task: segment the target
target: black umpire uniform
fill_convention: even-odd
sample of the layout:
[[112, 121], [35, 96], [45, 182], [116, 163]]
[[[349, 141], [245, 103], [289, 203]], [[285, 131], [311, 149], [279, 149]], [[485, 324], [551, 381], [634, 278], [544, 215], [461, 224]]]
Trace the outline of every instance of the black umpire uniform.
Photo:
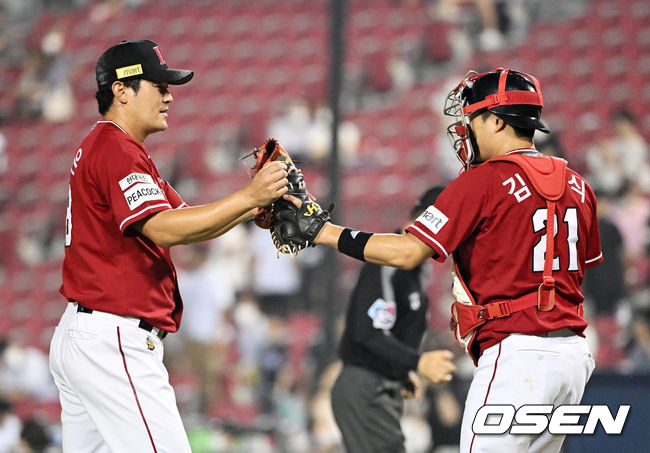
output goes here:
[[[420, 357], [419, 348], [428, 324], [428, 314], [427, 279], [430, 274], [430, 264], [425, 262], [410, 271], [367, 263], [362, 268], [348, 307], [345, 328], [338, 351], [344, 367], [332, 389], [332, 407], [335, 419], [342, 434], [345, 446], [349, 453], [397, 453], [405, 451], [403, 435], [400, 424], [403, 408], [402, 388], [413, 391], [413, 385], [409, 378], [409, 372], [417, 370]], [[426, 192], [411, 211], [411, 220], [415, 218], [435, 201], [442, 188], [436, 187]]]

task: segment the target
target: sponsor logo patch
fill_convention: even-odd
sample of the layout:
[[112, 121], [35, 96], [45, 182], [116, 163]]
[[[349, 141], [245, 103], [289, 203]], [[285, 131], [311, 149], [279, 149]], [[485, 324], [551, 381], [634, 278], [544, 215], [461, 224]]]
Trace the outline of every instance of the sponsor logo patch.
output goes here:
[[388, 302], [381, 298], [378, 298], [366, 312], [373, 321], [373, 327], [382, 330], [388, 330], [392, 328], [396, 320], [396, 305], [394, 301]]
[[150, 174], [138, 173], [132, 173], [127, 176], [118, 182], [122, 191], [126, 190], [130, 186], [137, 183], [147, 183], [152, 184], [154, 183], [153, 179]]
[[116, 69], [117, 78], [120, 79], [137, 75], [143, 74], [143, 70], [141, 64], [135, 64], [137, 65], [128, 66]]
[[435, 207], [433, 206], [429, 206], [424, 213], [420, 215], [416, 221], [420, 222], [435, 234], [437, 234], [441, 229], [448, 221], [448, 217]]
[[154, 350], [155, 348], [155, 344], [152, 339], [152, 338], [148, 336], [146, 339], [146, 344], [148, 349], [150, 350]]
[[154, 184], [137, 184], [124, 192], [124, 196], [130, 209], [133, 210], [148, 201], [161, 200], [166, 200], [163, 190], [158, 186]]

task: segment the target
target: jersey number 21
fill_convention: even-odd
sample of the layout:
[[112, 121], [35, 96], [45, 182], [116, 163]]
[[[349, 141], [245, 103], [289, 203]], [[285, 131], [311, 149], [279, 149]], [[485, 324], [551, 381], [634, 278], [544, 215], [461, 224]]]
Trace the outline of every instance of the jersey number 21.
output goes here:
[[[568, 207], [565, 212], [563, 220], [567, 225], [567, 240], [569, 261], [567, 271], [579, 271], [577, 250], [578, 234], [578, 220], [576, 207]], [[533, 272], [543, 272], [546, 249], [546, 233], [544, 233], [533, 248]], [[533, 229], [536, 234], [546, 228], [547, 208], [538, 208], [532, 216]], [[560, 270], [560, 257], [556, 256], [553, 260], [553, 270]], [[554, 227], [555, 237], [558, 233], [558, 219], [556, 214], [554, 217]]]

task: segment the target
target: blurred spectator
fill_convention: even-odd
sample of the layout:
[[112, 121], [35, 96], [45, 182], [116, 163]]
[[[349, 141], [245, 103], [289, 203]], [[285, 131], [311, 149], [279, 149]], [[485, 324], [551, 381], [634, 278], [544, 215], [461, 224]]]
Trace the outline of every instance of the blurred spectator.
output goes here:
[[[464, 401], [470, 385], [475, 368], [470, 356], [461, 349], [453, 337], [453, 332], [429, 328], [421, 347], [425, 350], [431, 349], [448, 348], [456, 354], [455, 361], [458, 368], [452, 381], [447, 383], [431, 384], [426, 387], [424, 394], [424, 398], [427, 403], [426, 418], [430, 428], [431, 453], [457, 453], [459, 448], [461, 423], [462, 419]], [[432, 304], [430, 310], [431, 314], [435, 308], [444, 309], [444, 316], [448, 318], [450, 300], [445, 296]]]
[[648, 146], [644, 139], [639, 132], [636, 118], [626, 108], [613, 113], [612, 122], [614, 129], [614, 136], [611, 141], [616, 148], [621, 160], [625, 176], [630, 181], [636, 182], [645, 193], [650, 193], [650, 165], [648, 161]]
[[0, 394], [14, 402], [32, 398], [39, 401], [58, 401], [58, 393], [49, 370], [48, 358], [42, 351], [36, 348], [12, 343], [6, 338], [0, 338]]
[[391, 78], [393, 88], [403, 91], [407, 90], [412, 87], [416, 80], [416, 74], [414, 66], [411, 62], [413, 58], [409, 56], [408, 50], [404, 52], [393, 52], [389, 59], [387, 68]]
[[184, 248], [185, 255], [178, 273], [179, 288], [184, 301], [184, 316], [181, 334], [185, 342], [184, 350], [193, 373], [199, 380], [198, 408], [201, 413], [206, 413], [214, 404], [218, 404], [223, 395], [223, 376], [226, 370], [226, 351], [234, 336], [231, 326], [226, 321], [226, 312], [234, 305], [235, 295], [231, 288], [221, 280], [220, 276], [208, 260], [209, 250], [207, 244], [197, 243]]
[[589, 179], [595, 188], [614, 194], [618, 194], [630, 183], [638, 184], [642, 191], [650, 194], [650, 166], [648, 162], [648, 147], [643, 138], [638, 131], [635, 118], [628, 110], [620, 110], [611, 117], [614, 134], [611, 138], [600, 139], [587, 150], [586, 161], [589, 172]]
[[493, 51], [498, 50], [506, 46], [510, 37], [518, 39], [522, 38], [528, 26], [528, 13], [523, 1], [519, 0], [473, 0], [473, 9], [468, 9], [466, 0], [439, 0], [433, 13], [434, 17], [452, 23], [458, 23], [469, 22], [468, 16], [471, 20], [472, 15], [476, 15], [478, 20], [478, 27], [475, 45], [480, 51]]
[[[307, 136], [307, 150], [310, 161], [322, 166], [327, 162], [331, 151], [331, 134], [332, 114], [330, 108], [324, 105], [320, 105], [315, 109], [313, 121], [310, 124]], [[338, 147], [340, 159], [342, 165], [351, 165], [355, 163], [361, 138], [361, 131], [352, 121], [342, 120], [339, 125], [338, 132]]]
[[312, 421], [312, 434], [315, 451], [315, 453], [333, 453], [338, 452], [342, 442], [341, 434], [336, 424], [333, 414], [330, 395], [331, 389], [340, 373], [342, 366], [342, 362], [336, 361], [326, 367], [320, 376], [317, 389], [310, 402], [309, 410]]
[[[308, 102], [303, 98], [297, 98], [291, 99], [282, 114], [271, 120], [268, 130], [268, 135], [277, 139], [297, 163], [299, 168], [311, 165], [323, 165], [328, 159], [331, 147], [331, 133], [332, 113], [328, 106], [321, 104], [315, 107], [312, 111]], [[338, 135], [338, 142], [341, 161], [343, 165], [354, 163], [359, 146], [361, 133], [359, 129], [353, 122], [342, 120], [339, 126]]]
[[431, 427], [426, 418], [426, 413], [427, 405], [423, 398], [404, 400], [404, 411], [401, 419], [400, 424], [405, 440], [404, 444], [406, 453], [427, 453], [431, 451], [431, 440], [432, 438]]
[[10, 453], [15, 451], [20, 442], [22, 424], [19, 418], [11, 411], [11, 405], [8, 400], [0, 397], [0, 453]]
[[623, 370], [627, 372], [637, 373], [650, 374], [650, 305], [648, 297], [648, 291], [645, 291], [633, 311], [630, 323], [630, 338], [626, 348], [628, 356], [625, 366]]
[[248, 229], [246, 225], [238, 225], [220, 237], [218, 241], [211, 242], [212, 252], [211, 261], [224, 283], [231, 287], [236, 294], [245, 291], [249, 284], [250, 274], [250, 259], [251, 252], [247, 237], [248, 235]]
[[642, 192], [637, 184], [631, 182], [626, 184], [622, 195], [611, 208], [611, 219], [618, 226], [623, 238], [626, 285], [630, 291], [646, 286], [648, 275], [648, 259], [645, 248], [648, 241], [648, 222], [650, 218], [650, 200], [647, 195]]
[[458, 387], [463, 383], [459, 382], [431, 385], [427, 388], [426, 397], [429, 402], [430, 406], [428, 414], [428, 421], [431, 427], [431, 434], [433, 447], [432, 451], [441, 452], [446, 448], [458, 448], [460, 436], [460, 426], [462, 418], [462, 399], [457, 396]]
[[283, 111], [278, 115], [272, 119], [268, 127], [268, 135], [277, 139], [294, 160], [303, 161], [309, 161], [310, 157], [308, 153], [307, 146], [309, 130], [311, 123], [311, 116], [309, 104], [304, 98], [299, 97], [295, 97], [283, 104]]
[[47, 63], [45, 56], [39, 51], [32, 51], [23, 65], [23, 71], [14, 89], [14, 116], [25, 119], [36, 119], [42, 114], [43, 102], [46, 87]]
[[15, 87], [14, 102], [15, 115], [20, 118], [27, 119], [36, 119], [42, 116], [46, 121], [58, 122], [65, 121], [71, 117], [75, 111], [74, 97], [68, 80], [73, 68], [73, 61], [63, 52], [65, 41], [65, 31], [60, 25], [53, 25], [44, 35], [41, 41], [39, 49], [33, 50], [23, 66], [23, 71]]
[[281, 451], [289, 453], [310, 453], [310, 441], [308, 431], [308, 418], [306, 389], [307, 383], [303, 377], [297, 375], [291, 367], [285, 367], [278, 373], [273, 390], [273, 411], [277, 421], [278, 445]]
[[73, 93], [69, 82], [69, 78], [72, 71], [74, 62], [64, 51], [66, 38], [65, 31], [62, 26], [55, 24], [44, 35], [41, 42], [41, 50], [47, 61], [46, 88], [43, 94], [42, 114], [45, 121], [62, 122], [70, 119], [75, 112], [75, 105]]
[[16, 254], [25, 265], [32, 266], [45, 261], [47, 254], [47, 246], [45, 243], [42, 232], [38, 230], [43, 226], [40, 224], [28, 224], [26, 228], [20, 231], [15, 245], [16, 249]]
[[278, 318], [285, 318], [292, 312], [303, 305], [300, 300], [301, 275], [298, 260], [291, 256], [279, 254], [270, 239], [269, 231], [252, 225], [249, 229], [249, 243], [252, 255], [250, 287], [259, 304], [259, 308], [267, 315]]
[[482, 29], [478, 37], [478, 44], [480, 49], [484, 51], [493, 51], [504, 47], [506, 41], [505, 37], [502, 33], [499, 24], [499, 13], [497, 9], [497, 0], [474, 0], [478, 12], [481, 19]]
[[237, 347], [239, 355], [239, 364], [246, 374], [255, 370], [262, 358], [262, 352], [266, 344], [269, 330], [269, 321], [259, 308], [258, 304], [253, 295], [249, 293], [244, 293], [240, 297], [238, 302], [233, 311], [233, 318], [237, 332]]
[[36, 419], [32, 418], [25, 421], [22, 428], [19, 447], [15, 451], [15, 453], [48, 453], [48, 448], [52, 445], [46, 424]]

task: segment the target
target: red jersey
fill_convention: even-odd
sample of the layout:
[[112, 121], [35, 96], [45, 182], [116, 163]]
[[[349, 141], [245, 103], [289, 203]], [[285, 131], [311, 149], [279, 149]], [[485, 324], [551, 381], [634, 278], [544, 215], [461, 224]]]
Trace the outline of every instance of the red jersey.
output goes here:
[[175, 332], [179, 327], [183, 304], [178, 289], [176, 272], [171, 259], [169, 249], [161, 247], [128, 226], [156, 212], [186, 206], [182, 199], [160, 175], [146, 148], [111, 121], [99, 121], [81, 144], [75, 156], [71, 169], [66, 225], [66, 246], [62, 272], [63, 282], [60, 291], [69, 301], [76, 301], [88, 308], [120, 315], [141, 318], [154, 326], [169, 332]]
[[[470, 169], [451, 182], [438, 198], [407, 230], [435, 250], [441, 262], [452, 253], [462, 278], [475, 302], [480, 305], [503, 300], [516, 299], [531, 293], [536, 293], [542, 280], [546, 246], [546, 201], [536, 193], [530, 180], [517, 164], [501, 161], [488, 162]], [[571, 303], [556, 305], [552, 311], [543, 312], [534, 307], [515, 312], [504, 318], [492, 319], [478, 329], [475, 343], [482, 351], [500, 341], [510, 333], [539, 334], [566, 327], [581, 335], [587, 325], [580, 312], [572, 307], [581, 304], [584, 298], [581, 289], [585, 269], [602, 261], [596, 214], [596, 201], [592, 190], [584, 179], [573, 170], [567, 169], [564, 195], [556, 202], [553, 274], [557, 296]], [[536, 154], [535, 150], [522, 150], [516, 152]]]

